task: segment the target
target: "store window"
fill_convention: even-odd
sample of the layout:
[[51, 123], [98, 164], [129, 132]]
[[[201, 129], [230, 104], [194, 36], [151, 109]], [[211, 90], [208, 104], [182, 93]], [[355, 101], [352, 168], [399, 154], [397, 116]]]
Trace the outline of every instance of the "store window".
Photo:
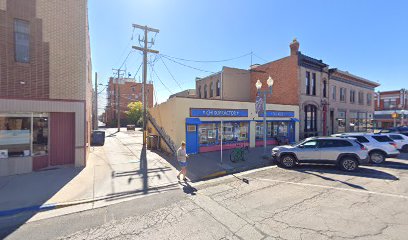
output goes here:
[[46, 114], [35, 114], [33, 117], [33, 146], [32, 144], [33, 151], [33, 155], [44, 155], [48, 154], [48, 140], [49, 136], [48, 119], [48, 115]]
[[0, 114], [0, 158], [14, 157], [29, 156], [31, 153], [31, 115], [25, 114]]
[[368, 118], [367, 117], [367, 113], [363, 112], [359, 112], [358, 115], [358, 123], [357, 128], [358, 126], [358, 131], [363, 132], [367, 132], [367, 128], [369, 124]]
[[[267, 138], [269, 139], [279, 137], [288, 137], [289, 122], [286, 122], [275, 121], [271, 122], [267, 122]], [[256, 125], [256, 131], [255, 136], [256, 140], [263, 140], [264, 134], [264, 123], [262, 122], [257, 122]]]
[[349, 131], [352, 132], [357, 132], [358, 130], [358, 114], [355, 112], [350, 112], [349, 125]]
[[48, 154], [48, 138], [49, 140], [48, 114], [44, 113], [13, 113], [1, 114], [0, 112], [0, 158], [14, 157], [33, 156], [44, 155]]
[[346, 112], [344, 111], [338, 111], [337, 126], [338, 126], [337, 131], [338, 133], [342, 133], [346, 132]]
[[215, 123], [205, 123], [207, 124], [203, 124], [199, 125], [199, 142], [201, 145], [206, 144], [216, 144], [217, 136], [217, 124]]
[[[247, 122], [224, 122], [223, 125], [223, 143], [236, 142], [245, 141], [249, 141], [249, 123]], [[218, 139], [221, 140], [221, 134], [219, 134]], [[221, 125], [220, 123], [219, 126]]]

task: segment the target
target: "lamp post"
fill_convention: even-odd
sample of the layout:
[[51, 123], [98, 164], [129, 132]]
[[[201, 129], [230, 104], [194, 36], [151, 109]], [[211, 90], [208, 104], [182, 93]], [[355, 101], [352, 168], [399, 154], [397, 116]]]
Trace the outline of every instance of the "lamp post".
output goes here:
[[259, 95], [263, 94], [263, 117], [264, 139], [264, 155], [266, 155], [267, 137], [267, 133], [266, 114], [266, 98], [268, 95], [272, 95], [272, 88], [274, 81], [271, 77], [270, 75], [269, 78], [267, 80], [268, 90], [261, 90], [262, 86], [262, 82], [258, 79], [255, 85], [257, 89], [257, 91]]
[[404, 116], [406, 112], [405, 109], [406, 109], [406, 105], [408, 90], [406, 89], [401, 89], [400, 92], [401, 93], [400, 96], [400, 100], [401, 116], [401, 126], [404, 126], [404, 117], [406, 116]]

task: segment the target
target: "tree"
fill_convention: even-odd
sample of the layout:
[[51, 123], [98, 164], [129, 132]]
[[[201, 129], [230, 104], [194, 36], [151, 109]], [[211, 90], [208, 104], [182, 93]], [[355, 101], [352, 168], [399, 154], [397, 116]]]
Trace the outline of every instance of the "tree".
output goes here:
[[127, 119], [129, 124], [133, 124], [139, 126], [140, 126], [140, 123], [142, 120], [143, 109], [142, 111], [143, 106], [141, 102], [139, 101], [137, 102], [133, 102], [129, 103], [127, 107], [128, 107], [129, 110], [125, 112], [127, 116]]

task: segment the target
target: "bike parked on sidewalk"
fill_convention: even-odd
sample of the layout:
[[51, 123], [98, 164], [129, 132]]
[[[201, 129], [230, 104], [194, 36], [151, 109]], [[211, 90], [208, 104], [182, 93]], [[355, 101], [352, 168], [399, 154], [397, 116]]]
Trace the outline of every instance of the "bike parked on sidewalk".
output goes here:
[[238, 148], [236, 148], [231, 151], [230, 156], [230, 161], [235, 163], [236, 162], [241, 161], [245, 161], [246, 153], [249, 152], [249, 147], [244, 143], [240, 146], [239, 144], [235, 145], [240, 147]]

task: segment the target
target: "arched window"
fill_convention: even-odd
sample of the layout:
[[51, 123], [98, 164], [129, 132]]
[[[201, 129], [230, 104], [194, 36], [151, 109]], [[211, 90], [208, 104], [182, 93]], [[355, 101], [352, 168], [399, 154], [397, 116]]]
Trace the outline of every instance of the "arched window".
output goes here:
[[220, 89], [221, 85], [220, 84], [220, 80], [217, 80], [216, 92], [216, 96], [220, 96]]
[[201, 91], [201, 86], [198, 86], [198, 98], [202, 98]]
[[207, 86], [205, 83], [204, 88], [204, 97], [206, 100], [207, 96]]
[[215, 84], [212, 82], [210, 84], [210, 95], [209, 93], [210, 97], [211, 99], [213, 97], [214, 87], [213, 85]]
[[305, 123], [304, 128], [305, 138], [312, 136], [316, 136], [317, 134], [317, 107], [314, 105], [309, 104], [304, 107], [305, 120], [304, 125]]

